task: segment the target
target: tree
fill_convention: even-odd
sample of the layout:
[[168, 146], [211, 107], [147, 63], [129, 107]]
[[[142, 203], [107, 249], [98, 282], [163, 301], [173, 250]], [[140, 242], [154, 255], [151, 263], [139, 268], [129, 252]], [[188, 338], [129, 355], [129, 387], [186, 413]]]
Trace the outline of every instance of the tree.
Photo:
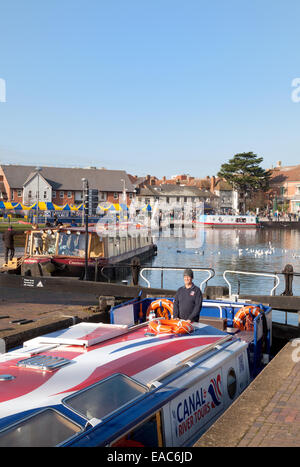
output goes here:
[[249, 197], [258, 191], [266, 192], [269, 188], [271, 174], [270, 170], [265, 171], [260, 165], [264, 158], [258, 156], [252, 152], [242, 153], [237, 154], [227, 163], [222, 164], [217, 176], [224, 179], [232, 186], [233, 189], [237, 191], [239, 199], [243, 199], [243, 210], [245, 211], [246, 198]]

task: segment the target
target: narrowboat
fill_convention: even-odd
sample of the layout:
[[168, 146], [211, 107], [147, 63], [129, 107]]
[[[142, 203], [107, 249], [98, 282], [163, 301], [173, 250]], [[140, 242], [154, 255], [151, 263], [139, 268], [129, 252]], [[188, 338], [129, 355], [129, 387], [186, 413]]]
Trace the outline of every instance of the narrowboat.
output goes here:
[[210, 228], [256, 228], [260, 225], [256, 216], [242, 215], [233, 215], [205, 214], [200, 216], [196, 223], [197, 224]]
[[104, 266], [115, 265], [122, 263], [130, 263], [133, 258], [139, 258], [140, 263], [156, 254], [157, 248], [147, 230], [139, 226], [128, 229], [128, 225], [108, 226], [99, 224], [88, 227], [88, 238], [86, 244], [86, 234], [85, 227], [73, 227], [47, 228], [40, 230], [26, 231], [25, 249], [21, 264], [21, 274], [32, 276], [67, 276], [83, 278], [85, 271], [86, 262], [85, 255], [87, 246], [87, 266], [89, 279], [105, 280], [108, 270], [103, 277], [101, 271]]
[[[165, 302], [172, 303], [172, 299], [137, 298], [110, 309], [110, 323], [82, 323], [26, 341], [22, 347], [0, 355], [0, 446], [21, 447], [27, 446], [130, 447], [184, 447], [193, 445], [208, 428], [239, 396], [263, 367], [270, 354], [272, 309], [261, 304], [252, 322], [252, 328], [246, 331], [233, 327], [234, 321], [247, 306], [247, 302], [203, 301], [200, 322], [192, 323], [188, 332], [184, 334], [171, 332], [155, 333], [151, 325], [155, 320], [162, 323], [172, 321], [166, 314]], [[147, 321], [151, 313], [154, 309], [157, 317], [152, 321]]]

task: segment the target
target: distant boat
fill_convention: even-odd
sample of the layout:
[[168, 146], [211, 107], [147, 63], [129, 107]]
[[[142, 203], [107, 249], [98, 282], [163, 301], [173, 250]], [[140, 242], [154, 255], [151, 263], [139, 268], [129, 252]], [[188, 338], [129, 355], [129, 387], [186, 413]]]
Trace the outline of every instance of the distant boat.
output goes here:
[[230, 228], [255, 228], [259, 226], [259, 223], [256, 216], [242, 215], [220, 215], [216, 214], [214, 215], [201, 215], [196, 223], [207, 227]]

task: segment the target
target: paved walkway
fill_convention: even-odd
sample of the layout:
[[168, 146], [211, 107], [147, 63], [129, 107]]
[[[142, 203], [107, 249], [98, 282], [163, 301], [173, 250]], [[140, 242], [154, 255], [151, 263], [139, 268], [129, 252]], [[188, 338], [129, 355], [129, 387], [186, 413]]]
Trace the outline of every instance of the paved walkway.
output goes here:
[[194, 446], [198, 447], [293, 447], [300, 446], [300, 362], [300, 339], [296, 346], [292, 340], [284, 347], [244, 392], [199, 440]]

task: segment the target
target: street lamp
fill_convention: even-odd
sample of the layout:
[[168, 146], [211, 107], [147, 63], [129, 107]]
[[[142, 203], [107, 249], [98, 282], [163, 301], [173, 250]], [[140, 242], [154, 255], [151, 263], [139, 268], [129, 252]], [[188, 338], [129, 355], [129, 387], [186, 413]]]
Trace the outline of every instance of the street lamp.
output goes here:
[[39, 173], [41, 172], [42, 168], [40, 167], [36, 167], [37, 179], [37, 195], [36, 197], [37, 201], [36, 214], [37, 212], [36, 217], [36, 222], [38, 225], [38, 219], [39, 203]]
[[88, 280], [88, 217], [89, 189], [89, 184], [87, 179], [83, 178], [82, 177], [83, 187], [83, 207], [85, 226], [85, 271], [83, 280]]

